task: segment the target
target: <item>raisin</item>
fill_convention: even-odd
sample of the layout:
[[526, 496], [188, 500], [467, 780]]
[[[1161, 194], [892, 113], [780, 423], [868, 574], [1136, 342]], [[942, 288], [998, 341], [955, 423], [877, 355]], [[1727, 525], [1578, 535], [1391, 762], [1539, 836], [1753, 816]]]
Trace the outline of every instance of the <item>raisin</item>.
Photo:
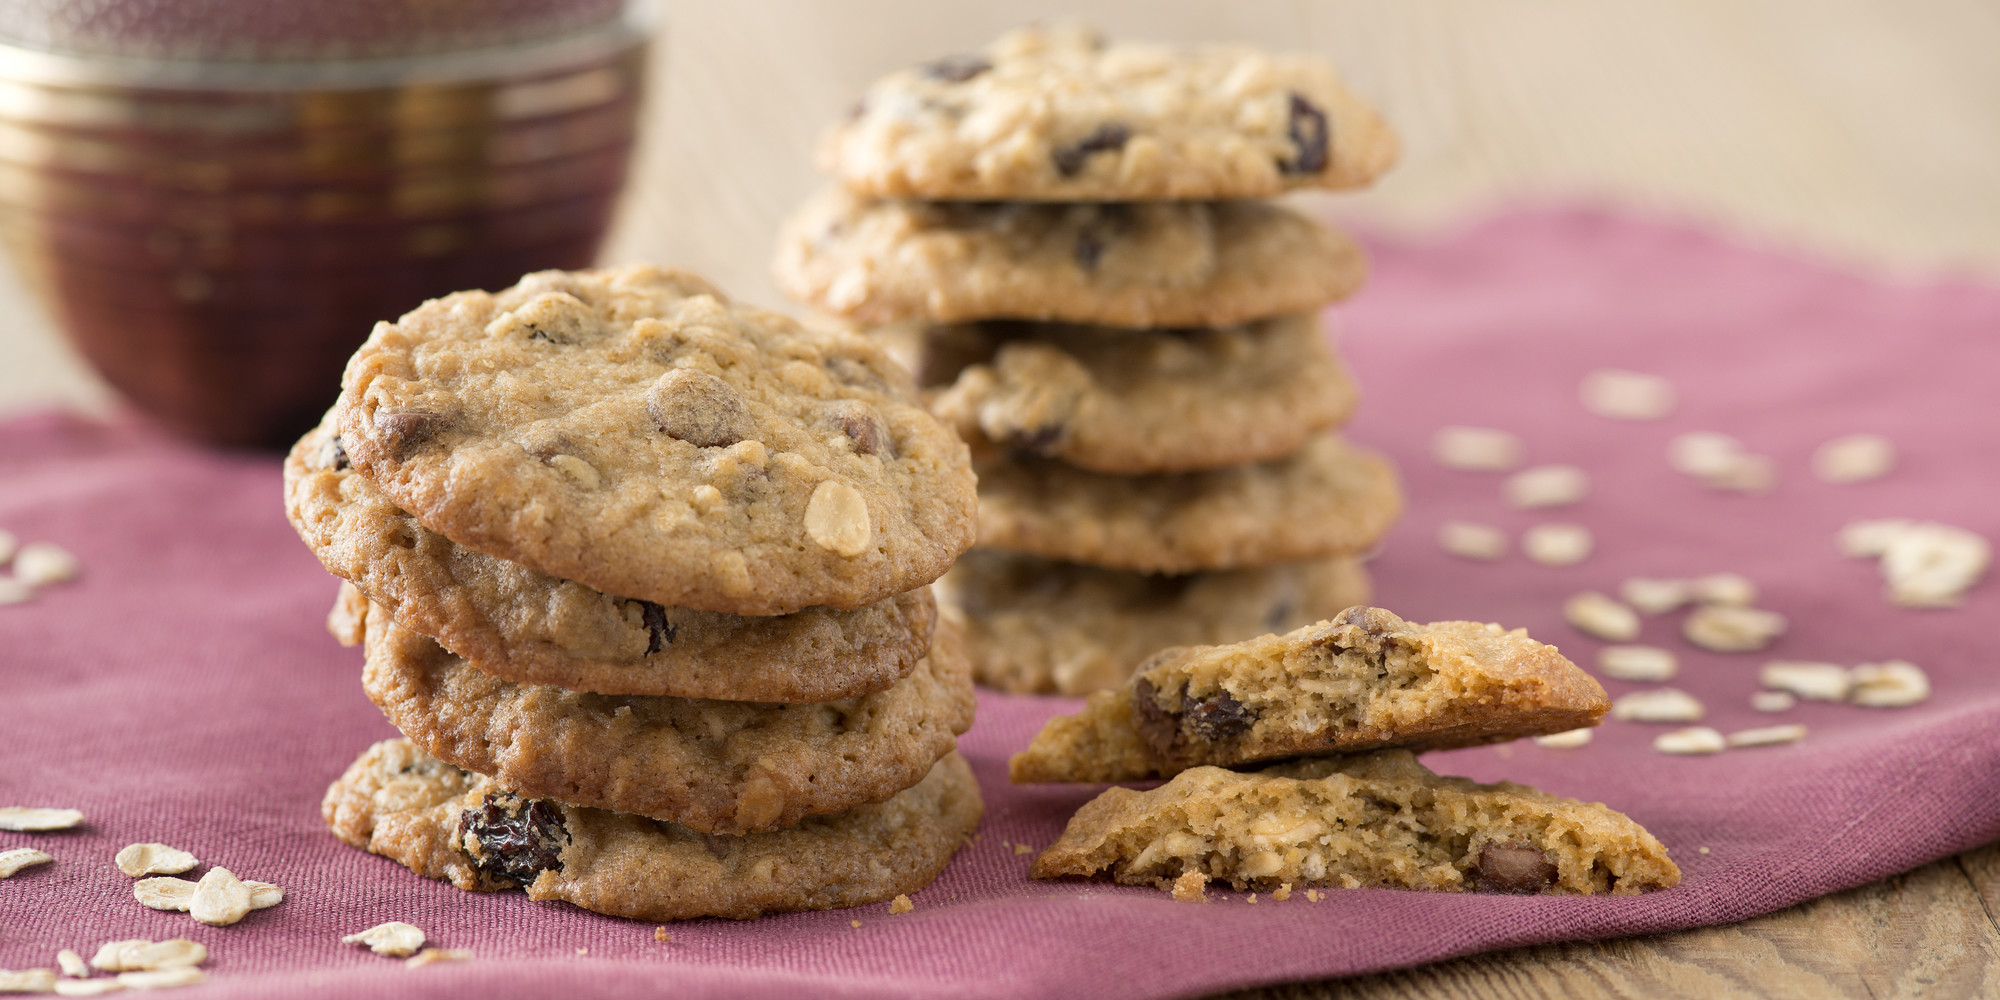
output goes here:
[[649, 633], [646, 655], [653, 655], [674, 641], [677, 636], [678, 627], [669, 621], [662, 606], [653, 602], [641, 600], [634, 602], [639, 605], [643, 622]]
[[1135, 680], [1132, 694], [1135, 726], [1142, 737], [1158, 757], [1168, 759], [1172, 757], [1179, 731], [1179, 717], [1160, 707], [1157, 700], [1157, 689], [1149, 680], [1141, 677]]
[[1255, 713], [1224, 691], [1204, 698], [1188, 700], [1184, 699], [1183, 714], [1185, 726], [1203, 739], [1215, 741], [1242, 734], [1250, 729], [1255, 719]]
[[1477, 862], [1468, 873], [1477, 891], [1510, 894], [1536, 894], [1553, 885], [1558, 877], [1558, 868], [1545, 852], [1533, 846], [1519, 843], [1489, 843], [1481, 847]]
[[517, 885], [532, 883], [542, 871], [562, 869], [561, 852], [569, 837], [559, 808], [543, 800], [524, 800], [507, 793], [489, 793], [480, 806], [461, 812], [460, 833], [476, 842], [481, 853], [471, 860], [475, 868], [494, 880]]
[[1105, 123], [1076, 143], [1055, 149], [1052, 153], [1054, 165], [1061, 176], [1070, 177], [1080, 172], [1088, 158], [1095, 153], [1120, 150], [1130, 138], [1130, 131], [1125, 125], [1117, 123]]
[[670, 436], [701, 447], [727, 446], [751, 437], [755, 431], [755, 422], [743, 400], [727, 383], [714, 375], [677, 367], [662, 376], [647, 391], [647, 412], [658, 428]]
[[1295, 92], [1290, 94], [1287, 133], [1297, 153], [1292, 162], [1279, 164], [1282, 172], [1300, 174], [1310, 174], [1322, 172], [1330, 161], [1330, 127], [1326, 114]]
[[387, 451], [397, 460], [403, 459], [432, 440], [448, 421], [442, 416], [435, 413], [420, 411], [378, 412], [374, 420], [374, 427], [384, 440]]
[[936, 60], [921, 67], [922, 74], [929, 78], [952, 83], [961, 83], [983, 74], [992, 68], [992, 64], [982, 57], [969, 55], [953, 55]]

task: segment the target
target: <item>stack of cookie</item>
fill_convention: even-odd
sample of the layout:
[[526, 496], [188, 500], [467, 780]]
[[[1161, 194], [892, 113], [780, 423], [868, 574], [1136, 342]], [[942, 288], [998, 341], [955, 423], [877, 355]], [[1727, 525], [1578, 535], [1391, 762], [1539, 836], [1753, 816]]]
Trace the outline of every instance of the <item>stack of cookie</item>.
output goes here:
[[974, 829], [982, 809], [977, 787], [954, 742], [974, 718], [970, 671], [957, 630], [940, 624], [929, 585], [973, 542], [976, 502], [967, 448], [918, 404], [906, 374], [873, 343], [849, 334], [808, 332], [783, 316], [733, 304], [705, 281], [683, 272], [640, 267], [612, 271], [532, 274], [506, 292], [454, 294], [378, 327], [350, 362], [338, 403], [286, 460], [287, 515], [324, 565], [346, 581], [330, 623], [342, 640], [366, 646], [365, 690], [407, 738], [376, 744], [327, 793], [324, 816], [343, 840], [469, 890], [516, 888], [610, 914], [655, 920], [848, 906], [914, 891], [931, 881]]
[[1361, 559], [1400, 512], [1400, 493], [1388, 462], [1327, 434], [1350, 416], [1356, 391], [1321, 330], [1315, 311], [1357, 289], [1365, 266], [1351, 240], [1268, 198], [1296, 188], [1348, 188], [1368, 183], [1394, 160], [1395, 138], [1320, 62], [1241, 49], [1110, 45], [1082, 29], [1027, 29], [1002, 38], [981, 55], [949, 58], [884, 77], [824, 143], [820, 162], [841, 182], [797, 213], [782, 233], [775, 272], [787, 293], [889, 338], [943, 417], [973, 444], [980, 482], [980, 544], [940, 584], [947, 617], [964, 622], [978, 680], [1009, 691], [1079, 693], [1119, 686], [1143, 657], [1164, 646], [1233, 641], [1322, 619], [1369, 596]]

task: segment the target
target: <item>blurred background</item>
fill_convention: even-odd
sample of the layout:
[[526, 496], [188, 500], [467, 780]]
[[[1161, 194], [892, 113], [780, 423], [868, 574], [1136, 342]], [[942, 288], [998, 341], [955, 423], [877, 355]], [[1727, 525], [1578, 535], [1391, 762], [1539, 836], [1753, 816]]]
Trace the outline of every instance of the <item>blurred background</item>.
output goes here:
[[[1404, 162], [1376, 190], [1319, 201], [1331, 215], [1383, 232], [1421, 232], [1522, 202], [1607, 204], [1698, 222], [1751, 240], [1896, 274], [2000, 274], [2000, 8], [1987, 0], [1682, 0], [1673, 4], [1568, 0], [1354, 2], [1295, 0], [943, 3], [920, 0], [758, 0], [725, 4], [665, 4], [651, 11], [652, 50], [642, 63], [647, 88], [624, 198], [610, 215], [601, 261], [651, 260], [698, 269], [743, 299], [784, 306], [766, 273], [772, 237], [781, 218], [820, 183], [810, 164], [814, 139], [876, 75], [911, 62], [974, 48], [1023, 21], [1063, 17], [1093, 21], [1117, 36], [1184, 42], [1235, 40], [1326, 55], [1405, 137]], [[38, 272], [16, 252], [0, 270], [0, 416], [59, 404], [105, 413], [114, 398], [29, 289]], [[22, 110], [21, 88], [0, 87], [0, 115]], [[587, 21], [607, 6], [595, 1], [565, 7]], [[617, 182], [601, 170], [588, 183]], [[311, 396], [330, 398], [331, 381]]]

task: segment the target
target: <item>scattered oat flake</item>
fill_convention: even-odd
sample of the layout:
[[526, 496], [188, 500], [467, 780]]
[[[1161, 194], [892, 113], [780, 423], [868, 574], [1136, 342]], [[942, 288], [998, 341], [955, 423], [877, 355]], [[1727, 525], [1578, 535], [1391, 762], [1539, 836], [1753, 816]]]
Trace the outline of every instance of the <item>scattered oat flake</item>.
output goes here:
[[1278, 888], [1271, 893], [1271, 898], [1275, 901], [1283, 902], [1288, 901], [1291, 895], [1291, 883], [1286, 882], [1280, 884]]
[[850, 921], [851, 927], [857, 929], [862, 927], [862, 921], [855, 919]]
[[206, 973], [196, 968], [176, 968], [153, 971], [124, 972], [118, 975], [117, 982], [128, 989], [141, 990], [175, 988], [198, 984], [208, 979]]
[[1894, 518], [1856, 520], [1844, 525], [1837, 536], [1837, 547], [1841, 555], [1852, 558], [1872, 558], [1881, 556], [1887, 551], [1892, 540], [1916, 523], [1908, 519]]
[[1205, 889], [1208, 880], [1205, 874], [1196, 870], [1187, 870], [1174, 880], [1172, 887], [1172, 897], [1178, 902], [1197, 902], [1206, 901]]
[[1676, 397], [1673, 385], [1663, 377], [1618, 369], [1602, 369], [1588, 373], [1579, 385], [1579, 395], [1583, 406], [1592, 413], [1612, 419], [1641, 421], [1661, 419], [1671, 414], [1675, 406]]
[[0, 969], [0, 993], [48, 993], [54, 990], [57, 979], [55, 970], [44, 968], [32, 968], [21, 970], [8, 970]]
[[1017, 843], [1013, 845], [1013, 853], [1016, 855], [1026, 855], [1035, 853], [1036, 849], [1031, 845], [1023, 843]]
[[156, 942], [145, 939], [132, 939], [106, 942], [99, 948], [89, 963], [97, 969], [109, 972], [162, 970], [198, 966], [208, 958], [207, 948], [198, 942], [183, 938], [175, 938]]
[[1776, 476], [1775, 464], [1766, 456], [1745, 453], [1739, 455], [1718, 473], [1703, 478], [1703, 482], [1712, 489], [1750, 494], [1764, 494], [1775, 486]]
[[1732, 747], [1746, 747], [1775, 745], [1796, 742], [1804, 738], [1806, 734], [1806, 726], [1797, 724], [1789, 724], [1742, 730], [1729, 734], [1727, 738], [1728, 745]]
[[59, 996], [96, 996], [123, 991], [127, 986], [115, 977], [88, 979], [59, 979], [55, 984], [54, 993]]
[[906, 894], [899, 894], [892, 899], [889, 908], [889, 913], [893, 915], [911, 912], [915, 908], [913, 903]]
[[80, 564], [72, 554], [55, 544], [46, 542], [33, 542], [20, 547], [13, 560], [13, 577], [31, 587], [37, 587], [74, 580], [79, 573]]
[[159, 843], [134, 843], [118, 851], [113, 861], [124, 874], [133, 877], [150, 875], [183, 873], [197, 866], [200, 862], [191, 853]]
[[1835, 484], [1849, 484], [1880, 478], [1894, 469], [1896, 454], [1892, 442], [1884, 436], [1864, 433], [1844, 436], [1824, 443], [1813, 453], [1812, 466], [1815, 475], [1824, 482]]
[[1846, 699], [1850, 684], [1849, 672], [1838, 664], [1798, 661], [1771, 661], [1760, 668], [1759, 681], [1762, 686], [1803, 699], [1826, 701], [1842, 701]]
[[1668, 461], [1671, 468], [1683, 474], [1703, 479], [1725, 474], [1732, 468], [1744, 451], [1741, 442], [1731, 436], [1715, 432], [1689, 432], [1678, 435], [1669, 442]]
[[1688, 603], [1692, 596], [1690, 583], [1684, 580], [1635, 577], [1626, 580], [1620, 585], [1619, 597], [1643, 614], [1660, 614], [1675, 610]]
[[90, 977], [92, 973], [90, 966], [76, 950], [64, 948], [57, 953], [57, 964], [64, 976], [81, 979]]
[[1711, 853], [1710, 847], [1702, 846], [1698, 848], [1698, 854], [1707, 855]]
[[1719, 652], [1743, 652], [1763, 649], [1785, 631], [1788, 623], [1783, 615], [1768, 610], [1724, 605], [1704, 605], [1693, 611], [1683, 623], [1683, 635], [1689, 642], [1706, 649]]
[[1710, 727], [1691, 727], [1662, 734], [1654, 740], [1654, 749], [1660, 753], [1680, 755], [1717, 754], [1727, 748], [1727, 742], [1720, 732]]
[[1442, 523], [1438, 529], [1437, 540], [1441, 548], [1449, 554], [1463, 558], [1494, 561], [1504, 556], [1508, 546], [1506, 534], [1494, 526], [1466, 521], [1450, 520]]
[[1750, 700], [1752, 709], [1766, 713], [1778, 713], [1790, 710], [1797, 704], [1797, 697], [1788, 690], [1767, 690], [1753, 693]]
[[1629, 693], [1614, 700], [1611, 710], [1612, 717], [1620, 720], [1640, 722], [1690, 722], [1702, 719], [1705, 713], [1702, 704], [1687, 692], [1672, 688], [1658, 688]]
[[198, 882], [189, 907], [189, 914], [198, 922], [215, 926], [227, 926], [238, 922], [253, 909], [250, 888], [226, 868], [218, 866], [210, 869]]
[[589, 951], [588, 947], [577, 947], [575, 950], [575, 954], [579, 956], [587, 956]]
[[473, 952], [466, 949], [443, 949], [432, 947], [426, 947], [415, 955], [405, 959], [405, 965], [410, 968], [418, 968], [437, 963], [467, 961], [473, 958]]
[[82, 812], [71, 809], [24, 807], [0, 807], [0, 830], [19, 832], [39, 832], [69, 829], [82, 824], [85, 818]]
[[1588, 728], [1580, 728], [1532, 737], [1535, 743], [1544, 747], [1559, 749], [1575, 749], [1586, 745], [1592, 740], [1592, 730]]
[[1969, 531], [1947, 525], [1927, 522], [1908, 525], [1892, 534], [1881, 556], [1880, 569], [1887, 582], [1887, 595], [1892, 604], [1905, 607], [1951, 607], [1961, 603], [1963, 592], [1978, 582], [1991, 563], [1991, 545], [1984, 537]]
[[342, 943], [365, 945], [375, 954], [396, 957], [407, 957], [419, 951], [427, 941], [424, 931], [412, 924], [400, 921], [383, 922], [364, 931], [342, 937]]
[[27, 867], [53, 862], [54, 857], [36, 848], [15, 848], [0, 851], [0, 879], [8, 878]]
[[1659, 647], [1644, 645], [1609, 645], [1599, 651], [1597, 662], [1600, 671], [1613, 678], [1627, 681], [1656, 683], [1671, 679], [1677, 672], [1677, 657], [1670, 651]]
[[1511, 476], [1505, 481], [1504, 494], [1507, 502], [1518, 508], [1537, 508], [1570, 505], [1581, 501], [1588, 495], [1589, 477], [1582, 469], [1567, 465], [1544, 465], [1526, 469]]
[[139, 880], [133, 884], [134, 897], [142, 904], [155, 910], [186, 911], [191, 904], [196, 886], [194, 881], [171, 877], [153, 877]]
[[1624, 604], [1598, 592], [1586, 591], [1570, 597], [1564, 607], [1565, 618], [1572, 626], [1593, 637], [1614, 642], [1628, 642], [1639, 635], [1640, 622], [1636, 613]]
[[1724, 572], [1705, 575], [1694, 579], [1690, 584], [1691, 593], [1694, 600], [1702, 604], [1722, 605], [1743, 607], [1753, 605], [1757, 599], [1758, 591], [1754, 583], [1747, 578], [1735, 573]]
[[1449, 468], [1473, 471], [1505, 471], [1518, 467], [1523, 460], [1525, 449], [1520, 436], [1503, 430], [1463, 426], [1447, 426], [1439, 429], [1433, 437], [1433, 454], [1439, 462]]
[[0, 566], [4, 566], [13, 558], [19, 547], [17, 536], [4, 529], [0, 529]]
[[1593, 547], [1593, 536], [1585, 526], [1565, 523], [1536, 524], [1525, 531], [1522, 540], [1523, 551], [1533, 561], [1546, 565], [1559, 566], [1576, 564], [1588, 557]]
[[1850, 673], [1851, 686], [1849, 700], [1854, 704], [1869, 707], [1903, 707], [1920, 703], [1929, 697], [1930, 687], [1927, 675], [1919, 668], [1905, 660], [1857, 665]]
[[34, 589], [28, 585], [9, 576], [0, 576], [0, 606], [26, 603], [34, 598]]

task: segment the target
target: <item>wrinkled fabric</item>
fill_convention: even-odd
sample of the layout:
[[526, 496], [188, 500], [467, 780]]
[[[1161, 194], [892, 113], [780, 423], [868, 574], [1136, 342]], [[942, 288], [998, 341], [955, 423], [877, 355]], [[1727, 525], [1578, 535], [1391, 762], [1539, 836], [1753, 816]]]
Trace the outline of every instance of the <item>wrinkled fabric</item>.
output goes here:
[[[1890, 284], [1677, 227], [1592, 211], [1524, 210], [1421, 242], [1375, 242], [1373, 283], [1335, 317], [1365, 398], [1351, 436], [1390, 453], [1403, 469], [1410, 509], [1373, 564], [1380, 604], [1412, 619], [1476, 618], [1525, 627], [1590, 668], [1600, 645], [1562, 622], [1562, 599], [1636, 575], [1746, 574], [1791, 629], [1763, 654], [1703, 653], [1678, 638], [1679, 613], [1647, 618], [1642, 639], [1680, 654], [1679, 687], [1701, 698], [1718, 730], [1800, 721], [1811, 731], [1800, 744], [1670, 758], [1649, 749], [1663, 726], [1608, 721], [1581, 750], [1518, 744], [1428, 756], [1433, 769], [1609, 803], [1654, 831], [1686, 873], [1679, 888], [1636, 898], [1505, 897], [1353, 889], [1279, 903], [1223, 891], [1194, 906], [1147, 887], [1028, 880], [1021, 845], [1047, 846], [1095, 787], [1009, 787], [1004, 759], [1072, 700], [982, 694], [979, 722], [961, 743], [983, 783], [989, 810], [980, 836], [902, 916], [885, 907], [673, 925], [662, 943], [652, 927], [508, 894], [468, 895], [338, 843], [318, 817], [323, 789], [370, 742], [395, 735], [359, 688], [359, 651], [338, 647], [322, 627], [336, 587], [284, 522], [275, 458], [203, 452], [132, 424], [38, 415], [0, 424], [0, 529], [66, 546], [83, 560], [83, 579], [0, 611], [0, 804], [79, 807], [90, 820], [74, 832], [0, 835], [0, 849], [38, 845], [58, 859], [0, 882], [0, 968], [53, 967], [59, 947], [90, 954], [106, 939], [188, 936], [209, 946], [207, 997], [667, 997], [1180, 996], [1266, 982], [1359, 973], [1522, 944], [1646, 933], [1738, 920], [1891, 874], [2000, 837], [2000, 674], [1992, 635], [2000, 589], [1989, 579], [1953, 611], [1891, 608], [1874, 565], [1835, 553], [1834, 532], [1853, 517], [1931, 518], [2000, 538], [2000, 508], [1989, 499], [2000, 464], [2000, 289], [1967, 283]], [[125, 843], [159, 840], [286, 890], [286, 902], [223, 929], [139, 906], [111, 857]], [[1758, 665], [1775, 658], [1858, 662], [1908, 658], [1930, 673], [1934, 696], [1905, 710], [1808, 703], [1776, 716], [1750, 709]], [[1531, 463], [1572, 462], [1592, 474], [1590, 497], [1572, 508], [1523, 513], [1501, 503], [1499, 475], [1443, 470], [1428, 455], [1431, 434], [1444, 423], [1502, 427], [1524, 435]], [[1514, 534], [1535, 522], [1579, 522], [1595, 532], [1596, 553], [1576, 567], [1540, 567], [1516, 553], [1489, 565], [1443, 555], [1432, 538], [1448, 517], [1496, 523]], [[1777, 462], [1777, 488], [1756, 497], [1711, 492], [1666, 466], [1667, 440], [1686, 430], [1726, 431]], [[1670, 377], [1680, 405], [1665, 421], [1631, 424], [1588, 415], [1577, 403], [1578, 380], [1604, 366]], [[1818, 483], [1807, 469], [1815, 445], [1857, 430], [1889, 434], [1902, 456], [1888, 479], [1846, 487]], [[412, 970], [339, 939], [387, 919], [418, 923], [439, 947], [471, 949], [475, 959]], [[1606, 680], [1613, 695], [1642, 686]]]

